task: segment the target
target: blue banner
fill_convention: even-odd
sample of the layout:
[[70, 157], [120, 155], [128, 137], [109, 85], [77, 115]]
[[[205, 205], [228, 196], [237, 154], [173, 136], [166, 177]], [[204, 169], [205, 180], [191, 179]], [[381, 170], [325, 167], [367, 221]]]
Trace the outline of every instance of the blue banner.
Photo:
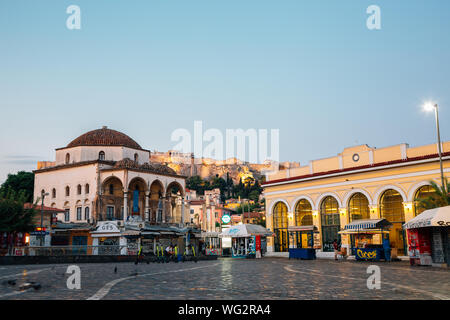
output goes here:
[[133, 213], [138, 213], [139, 211], [139, 190], [134, 190], [133, 195]]

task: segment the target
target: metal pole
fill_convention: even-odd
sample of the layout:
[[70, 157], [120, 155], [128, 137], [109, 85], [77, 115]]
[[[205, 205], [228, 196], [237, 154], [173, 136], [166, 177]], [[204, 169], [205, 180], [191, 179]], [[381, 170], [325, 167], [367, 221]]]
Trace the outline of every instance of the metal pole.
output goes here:
[[435, 104], [435, 115], [437, 132], [438, 144], [438, 149], [440, 164], [441, 180], [443, 189], [446, 194], [447, 192], [447, 187], [444, 182], [443, 164], [442, 159], [441, 139], [440, 138], [439, 118], [438, 111], [438, 106], [439, 105]]
[[40, 245], [43, 246], [43, 242], [44, 242], [42, 231], [43, 233], [43, 215], [44, 199], [45, 195], [43, 192], [41, 195], [42, 199], [41, 212], [41, 225], [40, 223], [41, 228], [40, 233], [41, 231], [41, 241]]

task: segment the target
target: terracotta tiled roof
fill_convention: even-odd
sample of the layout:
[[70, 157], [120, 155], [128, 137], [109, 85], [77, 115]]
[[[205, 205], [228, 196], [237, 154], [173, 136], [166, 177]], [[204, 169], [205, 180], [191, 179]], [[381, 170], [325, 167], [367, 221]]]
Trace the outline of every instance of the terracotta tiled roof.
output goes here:
[[122, 146], [131, 148], [136, 149], [142, 149], [140, 145], [128, 136], [122, 133], [115, 130], [109, 129], [106, 126], [101, 129], [94, 130], [86, 133], [80, 136], [68, 144], [67, 147], [68, 148], [80, 146]]
[[[66, 211], [62, 209], [61, 209], [44, 206], [43, 209], [44, 212], [58, 213], [62, 213]], [[24, 203], [24, 209], [32, 209], [34, 205], [31, 203]], [[34, 207], [34, 209], [40, 212], [42, 207], [42, 205], [37, 205]]]
[[136, 169], [157, 173], [174, 175], [178, 175], [177, 174], [174, 170], [169, 167], [168, 166], [157, 163], [147, 163], [147, 162], [141, 165], [137, 162], [128, 158], [124, 159], [116, 162], [114, 166], [115, 169]]

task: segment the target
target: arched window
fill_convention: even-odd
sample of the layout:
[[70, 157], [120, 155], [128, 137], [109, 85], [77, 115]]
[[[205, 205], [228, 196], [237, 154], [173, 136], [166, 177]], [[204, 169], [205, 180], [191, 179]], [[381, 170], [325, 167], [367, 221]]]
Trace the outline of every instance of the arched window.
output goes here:
[[89, 207], [85, 207], [85, 216], [84, 218], [86, 221], [90, 219], [89, 215], [90, 213], [90, 211]]
[[52, 198], [56, 198], [56, 190], [54, 187], [52, 190]]
[[398, 191], [391, 189], [387, 189], [383, 194], [380, 199], [380, 213], [382, 218], [387, 220], [391, 222], [404, 222], [405, 220], [403, 203], [403, 199], [401, 195]]
[[296, 206], [295, 213], [295, 218], [296, 226], [309, 226], [313, 225], [312, 212], [312, 207], [309, 201], [305, 199], [300, 199], [302, 200], [298, 201]]
[[339, 204], [335, 198], [331, 196], [327, 196], [322, 200], [320, 208], [321, 218], [322, 231], [323, 251], [326, 252], [331, 252], [334, 250], [333, 245], [334, 240], [340, 241], [340, 233], [339, 235], [340, 227]]
[[114, 186], [115, 185], [111, 184], [109, 186], [109, 194], [112, 195], [114, 194]]
[[387, 189], [382, 195], [380, 199], [380, 212], [381, 218], [388, 220], [393, 225], [390, 230], [389, 235], [390, 244], [392, 248], [396, 248], [398, 252], [398, 255], [404, 255], [406, 250], [405, 245], [405, 235], [402, 226], [404, 224], [405, 220], [403, 201], [401, 194], [397, 191], [392, 189]]
[[138, 162], [138, 159], [139, 157], [137, 153], [135, 153], [134, 156], [134, 161]]
[[420, 205], [420, 201], [418, 200], [421, 200], [429, 202], [433, 202], [433, 198], [434, 200], [436, 196], [436, 193], [434, 189], [431, 185], [426, 185], [421, 187], [416, 191], [415, 196], [415, 216], [421, 214], [424, 210], [425, 212], [426, 208]]
[[369, 202], [367, 198], [364, 194], [358, 192], [358, 193], [353, 194], [350, 199], [348, 205], [348, 209], [350, 220], [350, 222], [358, 220], [366, 219], [370, 219], [370, 213]]
[[85, 187], [85, 194], [89, 194], [89, 184], [86, 184]]
[[274, 243], [275, 245], [275, 252], [286, 252], [288, 249], [288, 221], [287, 206], [282, 202], [278, 202], [275, 206], [273, 210], [273, 227], [275, 235]]
[[82, 189], [81, 185], [78, 185], [77, 188], [77, 194], [80, 195], [81, 195], [82, 191]]
[[65, 159], [65, 163], [68, 164], [70, 163], [70, 155], [71, 154], [67, 153]]
[[100, 151], [99, 154], [99, 160], [105, 160], [105, 152], [104, 151]]
[[68, 185], [66, 188], [66, 196], [70, 196], [70, 188]]

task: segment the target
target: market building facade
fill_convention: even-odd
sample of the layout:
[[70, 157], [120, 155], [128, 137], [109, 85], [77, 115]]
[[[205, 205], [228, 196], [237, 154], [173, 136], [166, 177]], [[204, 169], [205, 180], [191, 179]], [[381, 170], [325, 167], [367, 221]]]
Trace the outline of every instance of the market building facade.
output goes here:
[[[314, 236], [314, 247], [325, 256], [332, 256], [333, 241], [337, 239], [350, 253], [351, 239], [339, 233], [349, 224], [357, 221], [385, 219], [392, 224], [389, 233], [390, 243], [394, 256], [407, 256], [407, 241], [403, 225], [423, 211], [417, 205], [416, 198], [425, 198], [433, 194], [430, 181], [441, 184], [440, 167], [437, 144], [410, 148], [407, 143], [378, 149], [364, 145], [347, 148], [336, 157], [311, 161], [308, 166], [274, 172], [266, 176], [266, 181], [263, 185], [266, 202], [266, 227], [276, 235], [268, 238], [268, 252], [287, 252], [295, 240], [290, 237], [289, 228], [313, 225], [318, 231]], [[450, 142], [442, 142], [443, 172], [447, 177], [450, 170]], [[373, 240], [381, 242], [381, 238]]]

